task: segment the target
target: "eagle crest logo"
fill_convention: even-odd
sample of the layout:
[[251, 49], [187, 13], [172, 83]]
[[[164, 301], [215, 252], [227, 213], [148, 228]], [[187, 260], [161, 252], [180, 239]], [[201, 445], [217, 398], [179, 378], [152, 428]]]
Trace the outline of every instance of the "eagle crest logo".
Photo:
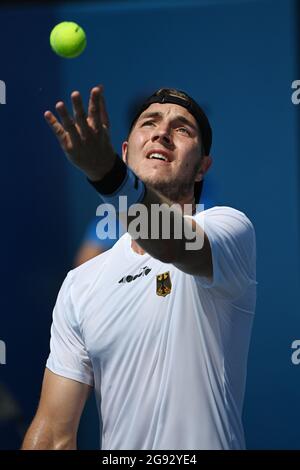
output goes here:
[[172, 285], [170, 276], [170, 272], [166, 272], [156, 276], [156, 294], [164, 297], [171, 293]]

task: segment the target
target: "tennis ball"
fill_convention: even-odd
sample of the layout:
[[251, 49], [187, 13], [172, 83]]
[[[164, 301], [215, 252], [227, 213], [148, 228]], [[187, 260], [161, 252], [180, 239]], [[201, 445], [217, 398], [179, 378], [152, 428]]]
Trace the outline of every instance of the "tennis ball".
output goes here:
[[52, 30], [50, 36], [50, 43], [51, 47], [55, 53], [62, 57], [67, 58], [74, 58], [80, 55], [84, 50], [86, 46], [86, 36], [84, 31], [79, 25], [74, 22], [69, 22], [65, 21], [56, 25]]

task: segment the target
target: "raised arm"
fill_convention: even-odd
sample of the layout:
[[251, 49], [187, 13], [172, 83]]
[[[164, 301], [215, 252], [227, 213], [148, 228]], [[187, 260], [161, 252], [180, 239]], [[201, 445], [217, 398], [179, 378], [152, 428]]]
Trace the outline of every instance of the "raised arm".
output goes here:
[[25, 436], [21, 450], [72, 450], [76, 449], [77, 431], [81, 415], [89, 393], [92, 387], [88, 385], [57, 375], [46, 368], [43, 382], [40, 402], [35, 416]]
[[[59, 122], [51, 111], [46, 111], [44, 115], [48, 123], [52, 129], [68, 159], [76, 166], [83, 171], [92, 183], [103, 182], [103, 179], [111, 178], [112, 181], [110, 185], [112, 193], [116, 188], [112, 188], [116, 182], [115, 167], [119, 167], [118, 171], [119, 175], [126, 170], [120, 169], [120, 165], [125, 166], [123, 162], [119, 163], [111, 143], [108, 131], [109, 125], [109, 119], [106, 111], [103, 94], [103, 88], [101, 85], [92, 89], [87, 114], [85, 112], [82, 100], [79, 91], [74, 91], [71, 95], [73, 116], [70, 115], [63, 101], [56, 103], [56, 109], [62, 122]], [[164, 262], [173, 264], [183, 271], [189, 274], [201, 274], [208, 277], [212, 277], [212, 263], [210, 243], [202, 228], [191, 219], [183, 216], [181, 210], [172, 210], [168, 207], [173, 203], [157, 191], [152, 190], [146, 183], [146, 195], [140, 201], [147, 210], [147, 227], [151, 225], [151, 205], [164, 204], [163, 217], [166, 221], [173, 217], [175, 227], [181, 226], [183, 235], [179, 239], [172, 233], [169, 239], [162, 238], [161, 233], [158, 238], [138, 238], [138, 243], [144, 250], [152, 256]], [[193, 239], [197, 239], [194, 248], [187, 249], [187, 243]], [[205, 157], [203, 167], [206, 171], [210, 163], [209, 157]], [[129, 224], [128, 228], [129, 234], [134, 235]], [[128, 217], [129, 222], [136, 218]]]

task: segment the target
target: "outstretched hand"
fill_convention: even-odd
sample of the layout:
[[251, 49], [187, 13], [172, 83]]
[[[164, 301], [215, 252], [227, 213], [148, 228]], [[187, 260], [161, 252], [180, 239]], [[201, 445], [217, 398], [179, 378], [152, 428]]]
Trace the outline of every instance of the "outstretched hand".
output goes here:
[[91, 91], [88, 108], [88, 115], [86, 115], [80, 93], [75, 90], [71, 95], [73, 111], [73, 117], [70, 116], [64, 102], [60, 101], [56, 103], [56, 110], [60, 118], [60, 123], [51, 111], [45, 111], [44, 116], [57, 138], [61, 147], [70, 161], [76, 166], [83, 171], [90, 180], [95, 181], [101, 180], [110, 170], [114, 164], [116, 156], [109, 137], [109, 121], [105, 106], [103, 95], [103, 85], [95, 86]]

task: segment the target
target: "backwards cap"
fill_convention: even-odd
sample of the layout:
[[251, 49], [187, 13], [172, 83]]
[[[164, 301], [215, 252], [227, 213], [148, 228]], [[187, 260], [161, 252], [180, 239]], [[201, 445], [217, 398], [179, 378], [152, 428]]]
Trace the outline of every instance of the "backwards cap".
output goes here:
[[[131, 131], [135, 123], [141, 114], [153, 103], [171, 103], [176, 104], [185, 108], [193, 115], [198, 124], [200, 132], [205, 155], [209, 155], [212, 142], [212, 130], [207, 117], [203, 110], [196, 101], [184, 92], [176, 89], [165, 88], [161, 88], [154, 93], [144, 101], [144, 102], [138, 109], [131, 123], [130, 130]], [[203, 180], [195, 183], [194, 194], [195, 192], [195, 201], [199, 202], [203, 184]]]
[[161, 88], [145, 100], [145, 102], [140, 106], [133, 119], [130, 127], [130, 131], [140, 115], [153, 103], [171, 103], [179, 105], [185, 108], [193, 115], [197, 122], [200, 130], [204, 150], [206, 155], [209, 155], [212, 142], [212, 132], [210, 124], [206, 115], [202, 109], [195, 100], [182, 91], [174, 89]]

